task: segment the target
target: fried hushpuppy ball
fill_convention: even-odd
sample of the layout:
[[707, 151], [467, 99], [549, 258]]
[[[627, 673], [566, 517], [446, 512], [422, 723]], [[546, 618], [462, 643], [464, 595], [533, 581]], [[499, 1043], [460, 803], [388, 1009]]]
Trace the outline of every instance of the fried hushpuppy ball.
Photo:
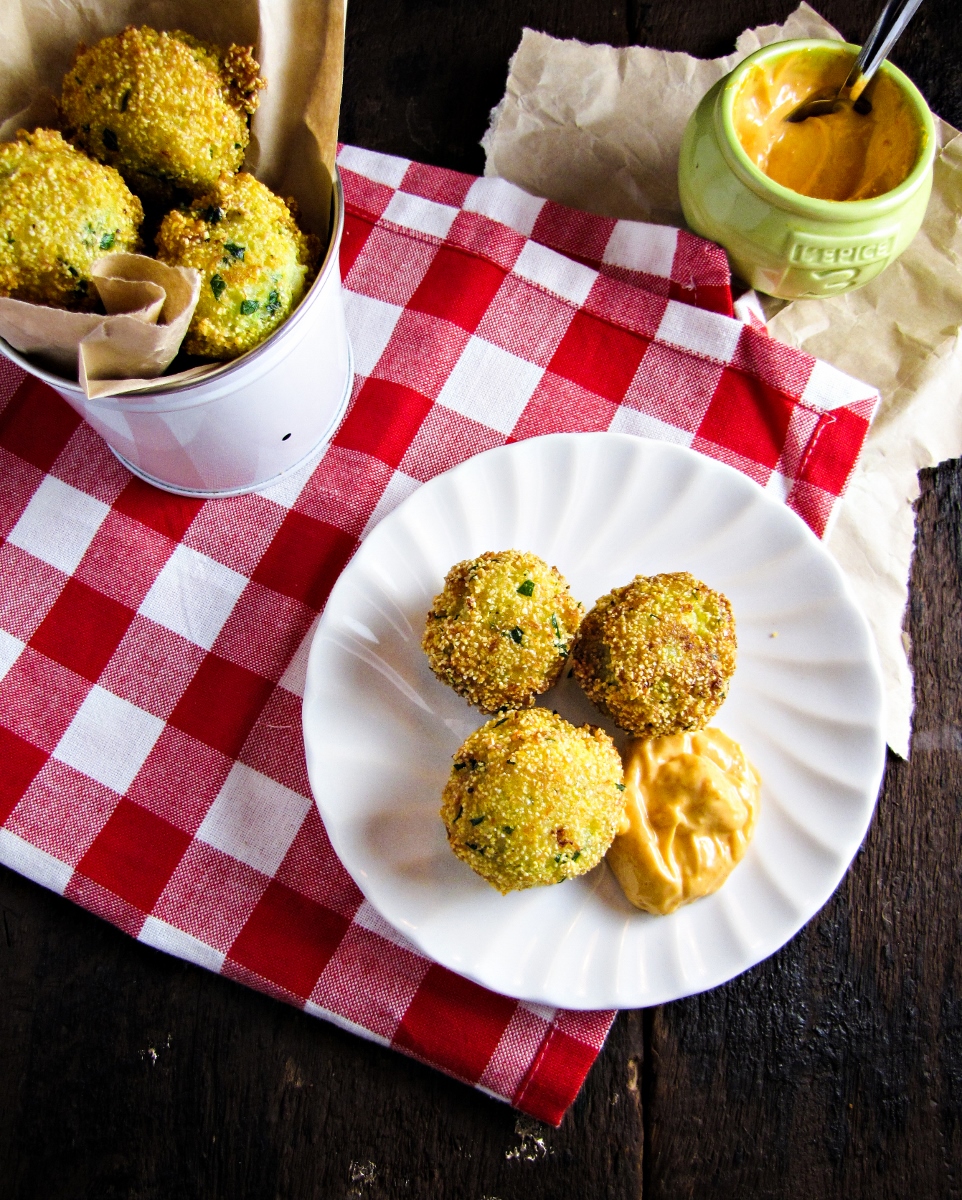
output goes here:
[[687, 572], [642, 576], [600, 598], [584, 620], [573, 650], [573, 672], [590, 699], [617, 724], [637, 737], [652, 737], [704, 727], [724, 701], [736, 661], [735, 623], [729, 601]]
[[129, 190], [116, 170], [96, 162], [64, 141], [57, 130], [38, 129], [31, 133], [20, 130], [15, 141], [0, 144], [0, 295], [57, 308], [87, 310], [98, 306], [97, 290], [90, 284], [92, 263], [107, 252], [138, 250], [143, 211], [140, 202]]
[[72, 140], [99, 160], [117, 167], [133, 190], [150, 200], [171, 202], [176, 188], [197, 196], [209, 190], [223, 172], [235, 172], [242, 163], [249, 140], [248, 116], [256, 110], [259, 89], [265, 86], [250, 47], [231, 46], [226, 50], [206, 44], [183, 32], [163, 33], [150, 28], [129, 26], [118, 35], [107, 37], [89, 48], [81, 44], [62, 85], [61, 113]]
[[537, 708], [497, 716], [473, 733], [458, 750], [443, 796], [441, 814], [453, 852], [502, 893], [557, 883], [590, 871], [603, 858], [621, 822], [625, 803], [622, 760], [609, 735], [590, 725], [576, 727], [547, 709]]
[[188, 353], [212, 359], [232, 359], [256, 346], [288, 316], [300, 300], [315, 272], [320, 246], [317, 237], [301, 232], [288, 205], [251, 175], [243, 172], [221, 178], [213, 190], [195, 201], [189, 209], [175, 209], [166, 215], [156, 236], [157, 258], [171, 265], [196, 268], [201, 274], [201, 294], [183, 345]]
[[533, 554], [507, 550], [487, 553], [452, 566], [428, 616], [422, 644], [435, 676], [484, 712], [527, 707], [558, 680], [584, 612], [580, 603], [574, 600], [561, 573]]

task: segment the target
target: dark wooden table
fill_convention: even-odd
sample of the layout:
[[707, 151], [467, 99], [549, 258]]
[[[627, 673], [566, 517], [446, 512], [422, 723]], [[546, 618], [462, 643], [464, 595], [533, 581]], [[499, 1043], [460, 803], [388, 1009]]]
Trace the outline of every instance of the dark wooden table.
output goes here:
[[[558, 1131], [545, 1129], [467, 1087], [228, 981], [153, 951], [38, 886], [0, 868], [0, 1197], [4, 1200], [72, 1198], [395, 1198], [532, 1200], [712, 1197], [925, 1199], [962, 1196], [962, 468], [955, 462], [923, 475], [908, 621], [914, 648], [917, 711], [912, 762], [890, 756], [876, 819], [852, 869], [827, 907], [781, 952], [735, 981], [702, 996], [619, 1017], [579, 1099]], [[647, 44], [712, 56], [730, 51], [742, 27], [785, 19], [795, 0], [627, 0], [350, 0], [342, 138], [358, 144], [473, 172], [484, 169], [479, 142], [523, 25], [587, 41]], [[894, 56], [945, 119], [962, 125], [962, 27], [952, 0], [927, 0]], [[822, 12], [855, 41], [872, 25], [877, 0], [823, 0]]]

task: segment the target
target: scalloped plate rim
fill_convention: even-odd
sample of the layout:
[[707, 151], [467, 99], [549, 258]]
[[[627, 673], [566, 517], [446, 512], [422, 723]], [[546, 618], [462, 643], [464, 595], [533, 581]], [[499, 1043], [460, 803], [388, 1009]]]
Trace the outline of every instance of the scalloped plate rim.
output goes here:
[[[306, 673], [302, 711], [305, 749], [312, 794], [335, 852], [369, 903], [424, 955], [481, 986], [516, 999], [570, 1009], [644, 1007], [682, 998], [719, 986], [768, 958], [796, 935], [830, 900], [859, 849], [872, 820], [885, 767], [885, 741], [882, 732], [883, 683], [877, 651], [866, 620], [842, 570], [803, 520], [741, 471], [681, 445], [625, 433], [599, 432], [550, 434], [511, 443], [477, 454], [419, 486], [369, 532], [336, 582], [313, 633]], [[733, 957], [730, 970], [715, 973], [710, 981], [687, 987], [676, 982], [659, 988], [656, 983], [630, 997], [617, 993], [617, 964], [611, 965], [614, 987], [610, 994], [587, 1005], [564, 988], [541, 985], [505, 987], [495, 972], [447, 952], [427, 930], [413, 926], [392, 908], [390, 892], [372, 880], [362, 865], [353, 860], [336, 812], [323, 797], [325, 790], [317, 785], [324, 763], [312, 730], [311, 714], [324, 686], [318, 674], [319, 649], [337, 611], [340, 596], [354, 584], [354, 580], [416, 506], [425, 504], [434, 488], [442, 489], [508, 455], [538, 453], [538, 444], [564, 441], [583, 446], [590, 442], [628, 444], [633, 452], [686, 460], [747, 490], [779, 517], [829, 571], [843, 601], [861, 626], [864, 653], [857, 663], [869, 669], [875, 693], [874, 768], [858, 790], [865, 796], [858, 840], [841, 838], [843, 845], [837, 847], [840, 866], [830, 888], [794, 920], [783, 923], [776, 933]], [[588, 875], [559, 887], [583, 886], [609, 867], [604, 863]], [[638, 914], [639, 920], [671, 920]], [[698, 904], [677, 910], [686, 915]]]

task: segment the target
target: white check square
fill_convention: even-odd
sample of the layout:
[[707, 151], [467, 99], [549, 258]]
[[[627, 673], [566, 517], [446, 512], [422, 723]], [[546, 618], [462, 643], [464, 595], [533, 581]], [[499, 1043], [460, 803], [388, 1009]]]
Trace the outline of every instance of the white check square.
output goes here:
[[361, 904], [354, 916], [353, 923], [358, 926], [397, 946], [414, 954], [418, 954], [417, 947], [399, 931], [389, 924], [371, 904], [365, 900]]
[[398, 191], [394, 194], [381, 217], [395, 223], [442, 239], [446, 237], [459, 211], [457, 208], [408, 193]]
[[474, 180], [462, 205], [465, 210], [486, 216], [526, 236], [530, 236], [545, 203], [544, 199], [530, 195], [506, 180], [496, 177], [484, 177]]
[[42, 481], [8, 537], [9, 542], [68, 575], [75, 570], [109, 511], [107, 504], [49, 475]]
[[801, 397], [804, 402], [818, 408], [829, 410], [862, 401], [875, 401], [876, 393], [872, 387], [845, 374], [828, 363], [821, 360], [816, 360]]
[[235, 763], [195, 836], [270, 877], [275, 875], [312, 804], [311, 800], [245, 765]]
[[4, 630], [0, 629], [0, 680], [4, 677], [14, 664], [25, 647], [25, 643]]
[[399, 470], [395, 470], [370, 516], [361, 535], [362, 539], [368, 535], [378, 523], [421, 485], [419, 480]]
[[248, 582], [245, 576], [183, 544], [179, 544], [155, 580], [140, 607], [141, 614], [206, 649], [210, 649]]
[[511, 432], [543, 375], [545, 370], [472, 335], [440, 393], [437, 401], [447, 408], [506, 435]]
[[310, 649], [316, 628], [320, 618], [316, 617], [278, 682], [280, 687], [297, 696], [303, 698], [306, 686], [307, 667]]
[[410, 160], [364, 149], [356, 146], [347, 145], [343, 147], [338, 155], [337, 161], [339, 166], [373, 180], [394, 188], [399, 187], [410, 164]]
[[656, 334], [657, 340], [704, 355], [717, 361], [730, 362], [744, 328], [741, 321], [676, 301], [669, 301]]
[[596, 271], [535, 242], [528, 240], [513, 267], [514, 274], [521, 276], [580, 306], [586, 300], [597, 277]]
[[671, 275], [677, 244], [678, 231], [672, 227], [647, 224], [635, 221], [619, 220], [612, 232], [602, 257], [605, 263], [669, 279]]
[[73, 867], [4, 828], [0, 828], [0, 863], [40, 885], [62, 895], [73, 874]]
[[664, 441], [690, 447], [694, 435], [686, 430], [661, 420], [649, 414], [632, 408], [626, 405], [620, 405], [609, 427], [609, 432], [622, 433]]
[[164, 721], [106, 690], [95, 685], [88, 694], [54, 751], [52, 756], [118, 793], [125, 794], [164, 729]]
[[400, 306], [345, 289], [343, 294], [346, 322], [353, 349], [357, 374], [367, 377], [371, 374], [384, 351], [404, 310]]
[[215, 972], [219, 971], [225, 959], [226, 955], [189, 934], [153, 916], [148, 916], [138, 935], [138, 940], [147, 945]]

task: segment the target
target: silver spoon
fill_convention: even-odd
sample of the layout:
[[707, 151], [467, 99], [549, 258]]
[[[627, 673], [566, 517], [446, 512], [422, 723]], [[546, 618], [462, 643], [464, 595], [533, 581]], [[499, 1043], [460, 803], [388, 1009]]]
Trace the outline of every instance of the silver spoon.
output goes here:
[[799, 104], [784, 120], [798, 123], [812, 116], [823, 116], [839, 110], [843, 104], [850, 104], [859, 112], [864, 114], [871, 111], [871, 104], [862, 93], [921, 4], [921, 0], [888, 0], [869, 36], [858, 55], [846, 80], [837, 91], [814, 93]]

